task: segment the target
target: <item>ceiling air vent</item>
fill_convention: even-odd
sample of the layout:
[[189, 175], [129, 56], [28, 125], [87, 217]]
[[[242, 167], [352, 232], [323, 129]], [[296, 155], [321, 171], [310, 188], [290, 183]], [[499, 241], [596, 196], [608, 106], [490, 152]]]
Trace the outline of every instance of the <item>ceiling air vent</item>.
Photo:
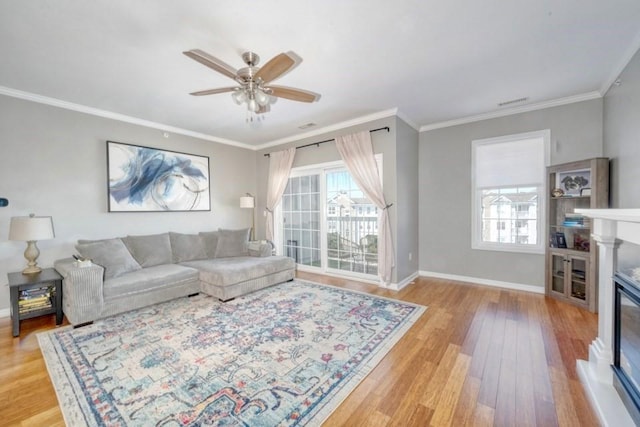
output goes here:
[[299, 126], [299, 129], [307, 129], [316, 126], [316, 123], [310, 122], [309, 123]]
[[506, 101], [501, 102], [497, 104], [500, 108], [501, 107], [518, 103], [524, 102], [528, 100], [530, 98], [526, 97], [522, 97], [524, 98], [520, 98]]

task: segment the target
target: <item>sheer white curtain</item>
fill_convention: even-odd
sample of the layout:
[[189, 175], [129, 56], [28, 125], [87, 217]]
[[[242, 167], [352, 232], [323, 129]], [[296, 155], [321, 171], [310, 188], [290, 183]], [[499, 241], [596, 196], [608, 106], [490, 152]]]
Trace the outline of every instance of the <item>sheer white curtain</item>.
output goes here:
[[296, 149], [293, 147], [282, 151], [270, 153], [270, 158], [267, 195], [266, 235], [267, 240], [274, 242], [274, 223], [273, 212], [278, 203], [279, 203], [286, 188], [295, 154]]
[[374, 156], [370, 134], [367, 130], [359, 133], [336, 138], [337, 148], [350, 173], [360, 188], [366, 195], [378, 208], [378, 275], [381, 281], [386, 285], [390, 283], [392, 269], [394, 265], [394, 254], [388, 210], [389, 206], [385, 200], [376, 161]]

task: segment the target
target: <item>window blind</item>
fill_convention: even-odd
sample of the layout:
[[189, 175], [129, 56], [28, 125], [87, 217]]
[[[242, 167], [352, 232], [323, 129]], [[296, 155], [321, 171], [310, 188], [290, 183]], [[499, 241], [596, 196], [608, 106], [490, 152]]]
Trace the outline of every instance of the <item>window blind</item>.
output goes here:
[[475, 158], [475, 182], [476, 188], [494, 188], [508, 186], [539, 185], [544, 184], [545, 166], [545, 142], [543, 137], [536, 137], [515, 141], [495, 142], [487, 143], [480, 141], [474, 141], [473, 150]]

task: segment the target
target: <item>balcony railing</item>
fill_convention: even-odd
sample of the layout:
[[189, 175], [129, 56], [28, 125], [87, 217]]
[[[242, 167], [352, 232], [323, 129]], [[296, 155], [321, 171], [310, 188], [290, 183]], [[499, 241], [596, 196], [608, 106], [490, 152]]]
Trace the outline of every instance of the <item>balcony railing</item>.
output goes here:
[[[377, 217], [345, 217], [329, 216], [327, 220], [327, 259], [329, 268], [374, 275], [377, 275]], [[312, 266], [320, 266], [320, 253], [319, 248], [309, 248], [301, 245], [298, 240], [284, 240], [285, 245], [284, 254], [293, 258], [300, 264]]]

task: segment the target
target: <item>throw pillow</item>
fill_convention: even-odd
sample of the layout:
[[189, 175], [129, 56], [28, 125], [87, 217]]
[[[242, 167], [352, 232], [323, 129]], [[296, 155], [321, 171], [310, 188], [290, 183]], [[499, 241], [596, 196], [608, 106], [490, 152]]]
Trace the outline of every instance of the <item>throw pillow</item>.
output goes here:
[[199, 260], [207, 258], [207, 253], [205, 252], [205, 248], [200, 235], [184, 234], [170, 232], [169, 234], [174, 264], [186, 261]]
[[[94, 243], [102, 242], [114, 239], [112, 238], [108, 238], [110, 239], [94, 239], [90, 240], [84, 239], [79, 239], [77, 242], [77, 244], [81, 244]], [[119, 238], [117, 239], [121, 239], [123, 238]]]
[[168, 232], [163, 234], [134, 236], [128, 236], [122, 240], [137, 262], [143, 267], [149, 267], [157, 265], [168, 264], [172, 264], [172, 256], [170, 240]]
[[248, 256], [249, 254], [248, 246], [249, 240], [250, 228], [247, 229], [231, 230], [218, 229], [220, 234], [216, 251], [216, 258], [242, 256]]
[[127, 249], [122, 240], [118, 238], [114, 238], [88, 243], [78, 243], [75, 247], [78, 252], [84, 257], [92, 260], [92, 262], [105, 268], [104, 275], [105, 279], [116, 277], [128, 272], [139, 270], [142, 268]]
[[214, 231], [212, 232], [200, 232], [199, 235], [201, 238], [205, 248], [207, 258], [215, 258], [218, 244], [219, 236], [220, 235], [218, 231]]

